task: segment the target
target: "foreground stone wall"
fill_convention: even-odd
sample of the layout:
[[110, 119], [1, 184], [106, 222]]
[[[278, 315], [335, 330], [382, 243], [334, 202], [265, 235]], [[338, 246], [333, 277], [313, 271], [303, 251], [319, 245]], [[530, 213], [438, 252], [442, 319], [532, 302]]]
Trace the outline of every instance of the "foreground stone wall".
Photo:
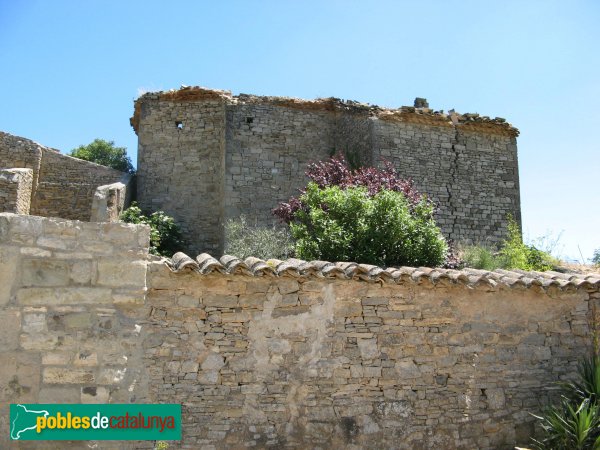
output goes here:
[[92, 208], [92, 201], [97, 187], [121, 181], [124, 174], [116, 170], [62, 154], [57, 150], [43, 146], [27, 139], [0, 132], [0, 168], [27, 168], [33, 171], [30, 213], [34, 215], [89, 221], [91, 216]]
[[10, 212], [18, 214], [29, 214], [30, 208], [31, 195], [33, 178], [33, 171], [30, 169], [0, 169], [0, 212]]
[[[576, 365], [590, 343], [589, 323], [594, 305], [600, 312], [600, 274], [584, 277], [556, 274], [410, 269], [382, 271], [371, 266], [247, 260], [246, 264], [223, 258], [224, 265], [203, 255], [199, 264], [181, 257], [170, 264], [148, 257], [148, 230], [145, 226], [77, 222], [2, 213], [0, 223], [0, 429], [8, 429], [8, 404], [18, 402], [166, 402], [183, 404], [183, 441], [172, 443], [170, 448], [206, 449], [229, 448], [290, 448], [507, 449], [526, 444], [533, 429], [531, 413], [539, 413], [544, 403], [557, 396], [554, 381], [573, 378]], [[60, 443], [60, 448], [152, 448], [152, 442]], [[0, 435], [1, 448], [57, 448], [57, 443], [8, 443], [6, 432]]]
[[[146, 283], [146, 259], [148, 252], [149, 228], [138, 225], [86, 223], [0, 213], [0, 430], [0, 448], [88, 448], [87, 444], [47, 443], [9, 443], [9, 403], [123, 403], [148, 401], [143, 395], [144, 380], [139, 319], [143, 314]], [[104, 448], [119, 448], [118, 444], [112, 444]]]
[[388, 109], [335, 99], [309, 101], [278, 97], [262, 97], [243, 94], [238, 95], [195, 87], [172, 91], [145, 94], [137, 100], [131, 122], [138, 135], [139, 201], [144, 208], [165, 210], [181, 224], [188, 239], [190, 253], [208, 252], [222, 254], [224, 245], [223, 226], [227, 219], [245, 214], [251, 223], [266, 226], [275, 222], [271, 210], [307, 184], [305, 173], [308, 162], [323, 160], [337, 152], [344, 152], [353, 163], [382, 166], [384, 161], [391, 161], [403, 177], [412, 178], [419, 189], [438, 203], [437, 219], [445, 235], [454, 241], [497, 243], [507, 236], [507, 214], [512, 215], [520, 224], [520, 200], [516, 138], [519, 131], [500, 118], [491, 119], [474, 114], [445, 113], [427, 108], [403, 107], [399, 109]]

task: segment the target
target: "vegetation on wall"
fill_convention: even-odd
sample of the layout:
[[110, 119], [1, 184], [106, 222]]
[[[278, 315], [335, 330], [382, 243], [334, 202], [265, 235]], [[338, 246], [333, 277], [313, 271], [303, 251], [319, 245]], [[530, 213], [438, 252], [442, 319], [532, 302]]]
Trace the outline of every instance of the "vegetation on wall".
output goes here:
[[283, 260], [292, 257], [294, 253], [294, 244], [290, 234], [286, 228], [276, 227], [266, 227], [252, 226], [244, 215], [235, 220], [231, 219], [226, 222], [225, 229], [225, 254], [234, 255], [239, 258], [244, 259], [251, 256], [266, 259], [274, 258]]
[[297, 257], [309, 260], [349, 261], [386, 266], [399, 265], [426, 266], [438, 266], [444, 263], [448, 248], [447, 244], [433, 218], [434, 204], [426, 197], [417, 192], [411, 181], [400, 179], [391, 164], [386, 164], [385, 169], [367, 168], [351, 169], [342, 155], [326, 161], [310, 164], [306, 173], [311, 181], [299, 196], [279, 205], [272, 213], [290, 226], [291, 234], [296, 241], [295, 248]]
[[131, 160], [127, 155], [125, 147], [119, 147], [115, 146], [114, 141], [108, 141], [101, 139], [96, 139], [88, 145], [82, 145], [72, 150], [69, 154], [70, 156], [102, 165], [124, 172], [131, 173], [135, 173]]
[[131, 206], [121, 214], [120, 219], [126, 223], [141, 224], [146, 224], [150, 226], [150, 253], [156, 255], [170, 257], [175, 253], [183, 250], [184, 246], [181, 230], [172, 217], [161, 211], [156, 211], [146, 216], [139, 207], [135, 201]]
[[477, 245], [465, 246], [461, 252], [462, 266], [486, 270], [494, 270], [499, 268], [508, 269], [516, 269], [540, 271], [552, 270], [559, 262], [547, 252], [541, 250], [532, 245], [527, 245], [523, 241], [519, 226], [512, 216], [507, 216], [508, 226], [508, 236], [498, 251], [490, 247], [483, 245]]

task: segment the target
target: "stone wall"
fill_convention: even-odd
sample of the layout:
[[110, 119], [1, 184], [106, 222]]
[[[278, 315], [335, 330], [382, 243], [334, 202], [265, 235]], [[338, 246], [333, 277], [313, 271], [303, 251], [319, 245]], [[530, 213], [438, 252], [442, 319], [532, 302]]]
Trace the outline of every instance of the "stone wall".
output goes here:
[[[590, 341], [591, 306], [600, 307], [600, 274], [583, 277], [573, 275], [434, 269], [382, 269], [348, 263], [335, 264], [224, 259], [220, 262], [201, 254], [197, 262], [179, 254], [170, 265], [148, 256], [148, 228], [143, 226], [78, 222], [2, 213], [0, 222], [0, 428], [7, 430], [9, 402], [163, 402], [183, 404], [183, 440], [169, 448], [209, 449], [224, 448], [298, 448], [501, 449], [526, 444], [533, 429], [531, 413], [539, 413], [543, 404], [558, 395], [553, 382], [570, 378]], [[60, 443], [62, 448], [152, 448], [152, 442]], [[2, 432], [0, 446], [9, 448], [45, 448], [35, 445], [10, 443]]]
[[178, 219], [185, 238], [195, 246], [210, 251], [217, 251], [222, 240], [225, 139], [225, 105], [219, 100], [207, 100], [203, 102], [187, 103], [168, 101], [153, 103], [153, 107], [145, 106], [140, 109], [143, 122], [140, 126], [138, 156], [137, 197], [142, 208], [151, 211], [162, 210]]
[[[8, 403], [91, 403], [147, 401], [138, 391], [138, 386], [144, 386], [138, 319], [143, 316], [149, 235], [149, 227], [141, 225], [88, 223], [0, 213], [0, 429], [0, 448], [57, 448], [55, 443], [25, 443], [8, 447]], [[66, 443], [59, 446], [64, 449], [71, 448]]]
[[39, 216], [56, 217], [88, 221], [91, 217], [92, 201], [95, 191], [98, 186], [109, 184], [120, 181], [124, 174], [116, 170], [62, 154], [57, 150], [43, 146], [27, 139], [0, 132], [0, 168], [30, 168], [33, 172], [30, 214]]
[[518, 131], [500, 118], [491, 119], [473, 114], [447, 114], [427, 108], [404, 107], [394, 110], [334, 99], [308, 101], [277, 97], [262, 97], [196, 88], [184, 88], [177, 91], [149, 93], [136, 100], [132, 124], [138, 136], [139, 201], [144, 208], [165, 210], [181, 224], [190, 243], [189, 251], [221, 253], [224, 245], [223, 226], [226, 220], [244, 214], [257, 225], [271, 225], [274, 221], [271, 210], [306, 184], [305, 170], [308, 162], [326, 159], [336, 152], [344, 152], [355, 163], [382, 165], [384, 160], [391, 161], [402, 176], [412, 178], [419, 189], [440, 204], [437, 219], [446, 236], [456, 241], [497, 243], [506, 237], [506, 218], [509, 213], [520, 223], [520, 202], [516, 138]]
[[30, 208], [31, 195], [33, 178], [33, 171], [30, 169], [0, 169], [0, 212], [10, 212], [18, 214], [29, 214]]

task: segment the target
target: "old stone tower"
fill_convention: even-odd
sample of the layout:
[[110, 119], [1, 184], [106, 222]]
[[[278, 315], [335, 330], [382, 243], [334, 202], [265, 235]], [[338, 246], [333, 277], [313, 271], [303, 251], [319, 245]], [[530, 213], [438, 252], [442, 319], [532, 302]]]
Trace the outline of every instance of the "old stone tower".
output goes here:
[[412, 178], [419, 190], [439, 203], [438, 222], [446, 236], [456, 241], [478, 241], [496, 243], [506, 235], [506, 217], [510, 212], [520, 224], [520, 200], [516, 138], [519, 131], [500, 118], [491, 119], [474, 114], [445, 113], [431, 110], [424, 99], [418, 99], [414, 107], [388, 109], [331, 98], [310, 101], [278, 97], [262, 97], [186, 86], [180, 90], [145, 94], [135, 101], [135, 111], [130, 121], [138, 136], [138, 199], [142, 207], [153, 210], [161, 209], [174, 216], [192, 243], [190, 251], [220, 253], [223, 247], [223, 225], [226, 220], [244, 214], [257, 223], [265, 225], [275, 222], [270, 210], [306, 184], [305, 169], [308, 162], [325, 159], [339, 150], [365, 163], [379, 166], [386, 160], [391, 161], [402, 176]]

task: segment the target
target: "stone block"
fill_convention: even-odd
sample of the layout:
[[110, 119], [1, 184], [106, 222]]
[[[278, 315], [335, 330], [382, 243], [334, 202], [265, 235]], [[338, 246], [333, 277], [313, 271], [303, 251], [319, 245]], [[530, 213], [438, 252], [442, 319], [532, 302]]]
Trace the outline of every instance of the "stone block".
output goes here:
[[49, 286], [65, 286], [69, 284], [69, 263], [65, 261], [46, 259], [23, 259], [21, 267], [21, 285], [25, 287], [34, 286], [38, 287]]
[[108, 403], [110, 398], [110, 391], [107, 387], [99, 386], [91, 386], [87, 387], [82, 387], [80, 393], [79, 397], [79, 401], [84, 404], [93, 404], [97, 403], [101, 404]]
[[47, 367], [43, 369], [43, 382], [49, 384], [80, 384], [93, 383], [95, 380], [94, 373], [91, 371], [83, 369], [67, 368]]
[[82, 304], [103, 304], [112, 302], [111, 290], [107, 288], [77, 287], [71, 287], [67, 288], [22, 288], [17, 293], [17, 302], [22, 305], [64, 305], [73, 304], [77, 305]]
[[20, 253], [18, 247], [6, 247], [0, 246], [0, 307], [7, 305], [11, 297], [11, 293], [18, 279], [17, 274], [17, 269], [20, 263]]
[[0, 310], [0, 351], [4, 351], [15, 350], [19, 348], [20, 338], [19, 339], [21, 324], [21, 312], [16, 309], [8, 309], [6, 310]]
[[102, 259], [98, 261], [98, 274], [96, 283], [102, 286], [121, 287], [144, 288], [146, 285], [146, 265], [145, 261], [136, 261], [126, 262], [121, 259], [118, 258], [114, 259]]

